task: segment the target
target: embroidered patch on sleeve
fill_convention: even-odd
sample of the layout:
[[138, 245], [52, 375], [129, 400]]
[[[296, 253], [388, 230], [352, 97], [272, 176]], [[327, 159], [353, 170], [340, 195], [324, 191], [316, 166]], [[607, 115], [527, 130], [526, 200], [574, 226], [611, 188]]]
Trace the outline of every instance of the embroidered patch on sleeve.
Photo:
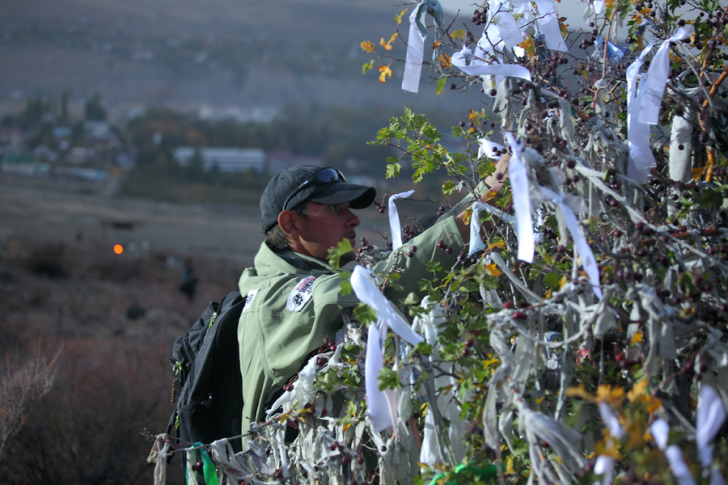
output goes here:
[[251, 308], [253, 300], [256, 295], [258, 291], [258, 289], [254, 289], [254, 290], [249, 291], [245, 299], [245, 302], [243, 307], [242, 312], [245, 312]]
[[304, 278], [298, 282], [289, 295], [287, 301], [286, 309], [293, 312], [298, 312], [303, 308], [310, 298], [312, 294], [313, 285], [316, 277], [312, 276]]

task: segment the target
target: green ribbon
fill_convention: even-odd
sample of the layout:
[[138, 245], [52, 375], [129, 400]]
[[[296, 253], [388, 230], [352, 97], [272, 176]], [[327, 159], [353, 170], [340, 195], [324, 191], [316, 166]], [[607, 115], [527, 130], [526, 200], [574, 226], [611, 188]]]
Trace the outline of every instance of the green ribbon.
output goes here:
[[203, 467], [203, 473], [205, 481], [205, 485], [219, 485], [219, 482], [215, 465], [210, 456], [208, 452], [203, 448], [201, 450], [202, 455]]

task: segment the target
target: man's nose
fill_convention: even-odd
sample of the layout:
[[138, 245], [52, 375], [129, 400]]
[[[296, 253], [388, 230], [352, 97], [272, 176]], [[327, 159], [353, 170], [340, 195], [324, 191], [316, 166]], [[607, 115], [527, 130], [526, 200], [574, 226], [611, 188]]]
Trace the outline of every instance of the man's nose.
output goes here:
[[346, 208], [348, 218], [347, 219], [347, 227], [354, 228], [360, 225], [361, 221], [359, 217], [355, 214], [348, 208]]

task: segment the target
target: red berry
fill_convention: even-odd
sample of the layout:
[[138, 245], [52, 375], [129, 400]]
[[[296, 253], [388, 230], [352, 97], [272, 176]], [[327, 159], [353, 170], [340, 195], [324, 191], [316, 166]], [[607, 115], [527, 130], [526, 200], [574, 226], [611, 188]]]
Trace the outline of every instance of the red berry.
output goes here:
[[519, 320], [525, 320], [527, 317], [526, 313], [517, 311], [512, 314], [513, 318]]
[[515, 306], [514, 305], [512, 301], [506, 301], [502, 304], [502, 308], [505, 309], [511, 309]]

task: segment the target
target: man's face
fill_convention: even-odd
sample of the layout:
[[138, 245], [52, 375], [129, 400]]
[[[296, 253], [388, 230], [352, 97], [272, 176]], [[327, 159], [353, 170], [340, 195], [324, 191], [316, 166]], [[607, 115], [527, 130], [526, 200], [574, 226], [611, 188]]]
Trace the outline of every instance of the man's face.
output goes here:
[[[353, 248], [356, 243], [356, 234], [355, 229], [362, 221], [349, 209], [348, 204], [328, 205], [310, 201], [306, 208], [307, 217], [294, 214], [297, 231], [293, 247], [294, 251], [309, 255], [323, 261], [327, 261], [329, 249], [334, 247], [344, 239], [349, 239]], [[354, 259], [355, 255], [353, 251], [341, 257], [341, 265], [346, 264]]]

